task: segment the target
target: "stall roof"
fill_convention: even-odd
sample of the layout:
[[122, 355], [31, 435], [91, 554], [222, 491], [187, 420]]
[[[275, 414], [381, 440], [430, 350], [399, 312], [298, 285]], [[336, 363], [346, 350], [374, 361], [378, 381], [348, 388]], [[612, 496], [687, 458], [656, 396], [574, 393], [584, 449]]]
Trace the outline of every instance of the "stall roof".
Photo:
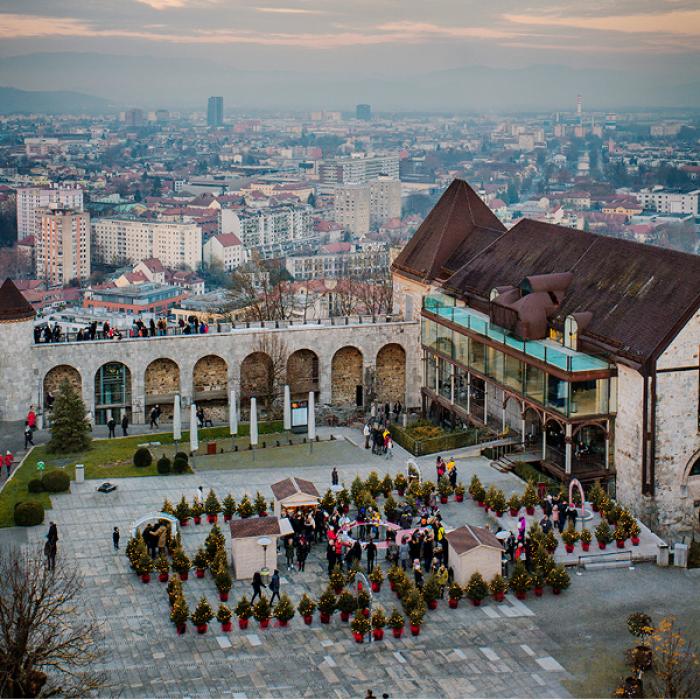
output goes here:
[[289, 534], [294, 531], [287, 518], [280, 519], [275, 516], [267, 516], [265, 517], [254, 517], [231, 520], [230, 525], [231, 538], [238, 539], [267, 536], [277, 536]]
[[297, 493], [302, 493], [318, 499], [319, 494], [314, 484], [310, 481], [295, 477], [285, 479], [272, 485], [271, 488], [276, 499], [281, 501]]
[[454, 549], [457, 554], [462, 554], [481, 545], [502, 549], [502, 544], [493, 533], [484, 528], [466, 525], [447, 533], [447, 539], [450, 546]]

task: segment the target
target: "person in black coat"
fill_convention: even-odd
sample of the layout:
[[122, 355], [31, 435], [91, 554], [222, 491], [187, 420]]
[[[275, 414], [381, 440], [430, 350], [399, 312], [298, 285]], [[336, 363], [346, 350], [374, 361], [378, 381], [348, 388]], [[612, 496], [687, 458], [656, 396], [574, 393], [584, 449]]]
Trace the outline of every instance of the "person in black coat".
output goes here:
[[280, 596], [279, 597], [280, 585], [280, 579], [279, 572], [276, 568], [270, 581], [270, 589], [271, 593], [270, 604], [274, 603], [275, 596], [279, 602]]
[[365, 549], [367, 558], [367, 572], [371, 573], [374, 567], [374, 563], [376, 558], [377, 548], [372, 538], [370, 538], [367, 545]]
[[127, 414], [125, 413], [122, 418], [121, 421], [121, 427], [123, 432], [123, 436], [127, 436], [128, 434], [129, 419]]
[[261, 588], [267, 588], [263, 582], [260, 572], [256, 571], [253, 576], [252, 582], [253, 594], [251, 600], [251, 604], [258, 597], [261, 595]]

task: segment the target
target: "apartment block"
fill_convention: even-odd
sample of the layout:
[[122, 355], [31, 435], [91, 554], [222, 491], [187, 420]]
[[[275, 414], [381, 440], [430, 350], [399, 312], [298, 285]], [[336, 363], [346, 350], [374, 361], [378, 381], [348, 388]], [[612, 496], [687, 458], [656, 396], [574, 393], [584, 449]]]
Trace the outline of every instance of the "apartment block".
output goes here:
[[319, 170], [319, 177], [321, 185], [330, 186], [341, 184], [359, 184], [366, 183], [381, 176], [387, 176], [395, 180], [399, 180], [399, 155], [374, 155], [359, 157], [341, 157], [326, 161], [321, 164]]
[[83, 190], [75, 186], [63, 186], [57, 185], [44, 188], [35, 187], [18, 189], [16, 195], [16, 203], [18, 238], [20, 240], [28, 236], [37, 236], [39, 224], [36, 214], [41, 210], [52, 206], [83, 211]]
[[356, 235], [363, 235], [369, 232], [371, 223], [370, 214], [370, 186], [363, 184], [347, 184], [335, 187], [335, 212], [334, 216], [336, 223], [340, 224], [344, 229]]
[[286, 269], [295, 280], [338, 278], [348, 278], [368, 280], [386, 275], [389, 263], [388, 251], [384, 249], [372, 249], [346, 253], [308, 256], [297, 256], [287, 257], [285, 263]]
[[699, 216], [699, 207], [700, 189], [690, 191], [686, 191], [675, 189], [659, 189], [655, 190], [643, 190], [637, 194], [637, 198], [645, 209], [652, 209], [660, 213], [677, 214], [690, 214], [694, 216]]
[[226, 272], [231, 271], [235, 269], [247, 260], [246, 250], [239, 238], [234, 234], [231, 233], [227, 234], [219, 234], [211, 237], [203, 246], [203, 256], [204, 262], [208, 264], [217, 263], [221, 265]]
[[91, 261], [90, 218], [88, 212], [80, 212], [69, 209], [43, 209], [37, 215], [39, 226], [35, 248], [36, 276], [51, 285], [63, 285], [74, 279], [85, 279], [90, 276]]

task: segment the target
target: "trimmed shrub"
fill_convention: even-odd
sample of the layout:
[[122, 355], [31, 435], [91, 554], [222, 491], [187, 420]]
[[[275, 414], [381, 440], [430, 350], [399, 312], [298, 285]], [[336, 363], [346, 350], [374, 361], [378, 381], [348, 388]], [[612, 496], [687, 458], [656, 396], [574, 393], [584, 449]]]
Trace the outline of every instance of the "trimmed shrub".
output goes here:
[[17, 526], [33, 526], [43, 523], [44, 517], [44, 508], [41, 503], [34, 501], [28, 501], [15, 504], [14, 511], [14, 521]]
[[29, 493], [39, 493], [44, 490], [43, 485], [41, 479], [33, 479], [28, 482], [27, 488]]
[[183, 451], [180, 451], [175, 454], [174, 459], [174, 460], [181, 459], [183, 460], [188, 461], [189, 457], [187, 453]]
[[50, 492], [64, 492], [69, 490], [70, 486], [70, 478], [64, 471], [58, 470], [52, 470], [45, 473], [42, 477], [41, 482], [44, 490]]
[[183, 457], [179, 456], [185, 453], [178, 453], [175, 458], [172, 465], [172, 471], [177, 474], [181, 474], [187, 472], [188, 468], [188, 460], [186, 455]]
[[133, 459], [134, 466], [137, 467], [142, 468], [150, 466], [152, 462], [152, 456], [149, 450], [144, 447], [140, 447], [135, 451]]
[[171, 470], [171, 464], [170, 460], [167, 456], [163, 455], [157, 462], [157, 470], [158, 474], [165, 475], [169, 474]]

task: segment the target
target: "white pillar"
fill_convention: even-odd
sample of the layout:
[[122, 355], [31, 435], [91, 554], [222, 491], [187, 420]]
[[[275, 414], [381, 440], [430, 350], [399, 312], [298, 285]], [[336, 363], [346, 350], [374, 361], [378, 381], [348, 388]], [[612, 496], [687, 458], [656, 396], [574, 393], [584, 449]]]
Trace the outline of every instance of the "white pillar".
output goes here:
[[178, 392], [174, 398], [173, 421], [173, 438], [175, 442], [180, 442], [182, 435], [182, 422], [181, 399], [180, 395]]
[[488, 382], [484, 382], [484, 416], [483, 420], [485, 425], [488, 425], [488, 407], [489, 387]]
[[521, 443], [524, 447], [525, 443], [526, 422], [525, 418], [526, 412], [526, 408], [524, 402], [521, 405]]
[[505, 433], [506, 427], [506, 411], [505, 402], [506, 398], [505, 391], [503, 391], [502, 394], [502, 432]]
[[195, 403], [192, 403], [190, 407], [190, 448], [191, 452], [195, 452], [199, 449], [198, 436], [198, 425], [196, 413], [197, 409]]
[[571, 474], [572, 460], [572, 428], [571, 424], [566, 424], [565, 435], [565, 468], [566, 474]]
[[253, 447], [257, 446], [258, 442], [258, 435], [257, 412], [257, 403], [256, 398], [250, 398], [250, 443]]
[[609, 419], [607, 422], [606, 420], [605, 444], [605, 469], [608, 470], [610, 462], [610, 441], [609, 437], [610, 425]]
[[231, 389], [229, 393], [229, 428], [231, 436], [236, 436], [238, 431], [238, 417], [237, 394], [236, 389]]
[[546, 460], [547, 443], [546, 438], [546, 425], [544, 425], [542, 429], [542, 460]]
[[470, 372], [467, 372], [467, 405], [466, 409], [469, 416], [471, 413], [470, 409], [471, 399], [471, 377]]
[[455, 402], [455, 365], [450, 365], [451, 369], [451, 373], [450, 380], [451, 383], [450, 388], [450, 400], [453, 405]]
[[285, 431], [291, 430], [291, 407], [290, 388], [288, 384], [284, 384], [284, 394], [283, 417], [283, 427]]
[[308, 438], [310, 442], [316, 439], [315, 408], [315, 393], [310, 390], [308, 400]]

